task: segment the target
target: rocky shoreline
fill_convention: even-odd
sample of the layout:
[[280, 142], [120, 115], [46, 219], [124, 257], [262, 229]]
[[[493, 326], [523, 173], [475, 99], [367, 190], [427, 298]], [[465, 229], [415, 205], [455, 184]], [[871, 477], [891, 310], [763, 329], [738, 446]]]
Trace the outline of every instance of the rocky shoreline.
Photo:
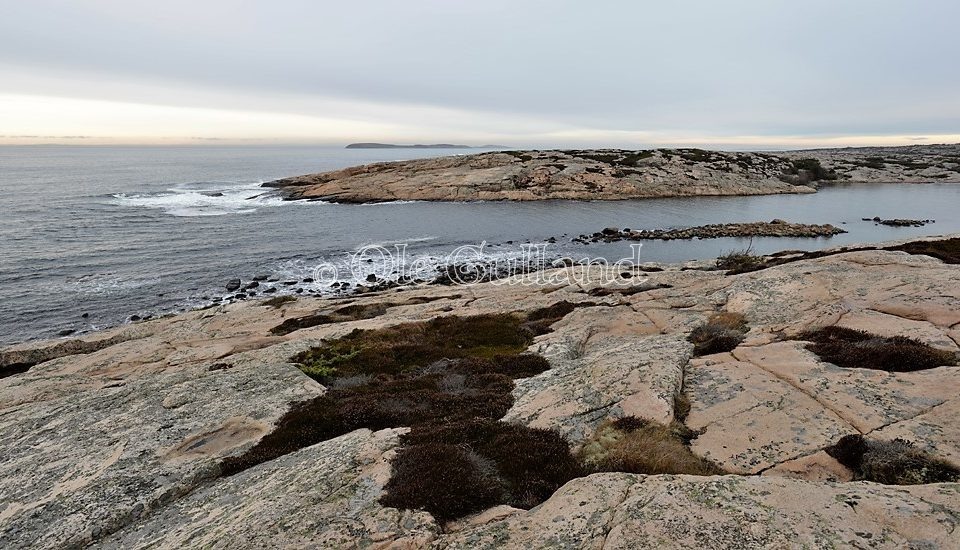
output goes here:
[[504, 151], [365, 165], [329, 172], [281, 179], [266, 183], [290, 200], [318, 200], [350, 204], [409, 200], [438, 201], [616, 200], [687, 196], [750, 195], [815, 192], [819, 186], [835, 183], [885, 183], [960, 182], [960, 144], [882, 148], [834, 149], [769, 153], [708, 151], [699, 149], [622, 150], [618, 149]]
[[[69, 340], [27, 343], [0, 349], [0, 450], [5, 458], [0, 536], [8, 548], [42, 547], [319, 546], [507, 547], [584, 546], [712, 547], [850, 546], [951, 548], [957, 545], [960, 386], [960, 235], [876, 247], [766, 256], [748, 273], [733, 274], [710, 265], [645, 265], [604, 280], [603, 266], [575, 265], [546, 272], [549, 284], [420, 285], [333, 299], [302, 297], [270, 302], [244, 301], [133, 324]], [[452, 487], [431, 467], [457, 473]]]

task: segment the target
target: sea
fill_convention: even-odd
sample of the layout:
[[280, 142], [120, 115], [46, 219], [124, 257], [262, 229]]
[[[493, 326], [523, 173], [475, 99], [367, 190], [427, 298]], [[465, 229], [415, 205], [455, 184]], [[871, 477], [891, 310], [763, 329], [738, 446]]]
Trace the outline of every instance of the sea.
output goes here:
[[[617, 260], [638, 256], [640, 261], [671, 262], [710, 258], [746, 247], [759, 254], [786, 249], [812, 250], [833, 246], [960, 232], [960, 184], [838, 184], [813, 194], [740, 197], [701, 197], [616, 201], [465, 202], [461, 203], [400, 202], [360, 205], [285, 200], [261, 184], [275, 179], [368, 163], [478, 152], [473, 150], [364, 149], [300, 146], [0, 146], [0, 345], [40, 338], [69, 337], [125, 323], [238, 299], [228, 283], [240, 280], [249, 299], [286, 294], [331, 295], [348, 292], [369, 277], [427, 279], [448, 264], [466, 258], [503, 262], [528, 257], [539, 244], [537, 256]], [[645, 242], [638, 252], [628, 242], [579, 245], [570, 239], [611, 227], [638, 229], [675, 228], [713, 223], [767, 221], [777, 218], [804, 223], [832, 223], [849, 233], [822, 239], [724, 239]], [[862, 220], [875, 217], [936, 220], [925, 227], [893, 228]]]

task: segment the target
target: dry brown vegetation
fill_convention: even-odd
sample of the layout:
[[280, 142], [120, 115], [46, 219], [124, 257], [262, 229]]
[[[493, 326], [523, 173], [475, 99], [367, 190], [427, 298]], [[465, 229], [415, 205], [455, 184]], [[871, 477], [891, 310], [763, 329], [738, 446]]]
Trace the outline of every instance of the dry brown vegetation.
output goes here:
[[[527, 508], [542, 502], [562, 484], [582, 473], [564, 438], [554, 432], [498, 422], [512, 404], [513, 379], [532, 376], [550, 368], [545, 358], [524, 352], [536, 336], [579, 305], [561, 302], [527, 314], [480, 315], [469, 317], [450, 316], [374, 330], [359, 330], [292, 357], [304, 372], [329, 387], [326, 394], [298, 406], [282, 417], [274, 430], [241, 456], [226, 459], [222, 464], [223, 474], [229, 475], [312, 444], [362, 428], [376, 429], [409, 426], [414, 429], [403, 438], [383, 500], [384, 505], [427, 510], [442, 522], [501, 503]], [[368, 305], [337, 309], [337, 316], [363, 316], [378, 311]]]
[[798, 335], [798, 339], [811, 341], [806, 348], [819, 356], [821, 360], [846, 368], [863, 368], [893, 372], [909, 372], [957, 364], [957, 357], [955, 353], [935, 348], [912, 338], [900, 336], [890, 337], [882, 337], [862, 331], [834, 326], [830, 326]]
[[944, 460], [935, 457], [915, 447], [913, 443], [902, 439], [895, 439], [891, 441], [869, 440], [860, 435], [848, 435], [840, 439], [837, 444], [827, 448], [826, 452], [853, 471], [857, 479], [892, 485], [909, 485], [960, 481], [960, 468]]
[[564, 483], [583, 474], [583, 470], [571, 454], [566, 440], [554, 431], [538, 429], [496, 421], [472, 419], [453, 423], [420, 425], [401, 438], [404, 445], [393, 462], [393, 475], [385, 488], [381, 503], [387, 506], [424, 509], [443, 522], [499, 504], [506, 504], [520, 508], [530, 508], [545, 500]]
[[678, 421], [668, 426], [633, 417], [627, 417], [603, 423], [581, 449], [579, 458], [590, 472], [624, 472], [642, 474], [670, 474], [715, 475], [724, 474], [723, 470], [711, 462], [696, 455], [689, 449], [689, 442], [696, 434]]
[[741, 314], [733, 312], [721, 312], [711, 316], [706, 323], [695, 328], [688, 337], [688, 341], [694, 344], [694, 356], [701, 356], [732, 351], [743, 339], [748, 329], [745, 317]]
[[768, 266], [763, 257], [754, 255], [749, 251], [732, 251], [717, 258], [716, 263], [717, 268], [727, 271], [729, 275], [746, 273], [762, 269]]
[[916, 241], [889, 248], [888, 250], [898, 250], [917, 255], [927, 255], [939, 259], [945, 263], [952, 264], [960, 264], [960, 238], [954, 238], [936, 241]]

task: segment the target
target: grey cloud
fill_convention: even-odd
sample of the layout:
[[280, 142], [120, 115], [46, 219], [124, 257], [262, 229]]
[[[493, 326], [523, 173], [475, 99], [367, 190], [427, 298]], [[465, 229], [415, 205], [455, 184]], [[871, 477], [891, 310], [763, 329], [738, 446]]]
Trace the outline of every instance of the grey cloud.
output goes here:
[[485, 0], [477, 2], [367, 0], [363, 2], [264, 1], [136, 2], [34, 0], [12, 4], [0, 20], [0, 62], [47, 71], [68, 70], [132, 81], [164, 81], [179, 86], [236, 90], [268, 97], [275, 94], [357, 99], [387, 104], [409, 104], [527, 116], [582, 128], [636, 131], [695, 131], [715, 135], [815, 135], [841, 133], [960, 133], [960, 71], [955, 70], [960, 35], [954, 31], [960, 4], [951, 0], [907, 2], [893, 0], [805, 1], [691, 1], [664, 3]]

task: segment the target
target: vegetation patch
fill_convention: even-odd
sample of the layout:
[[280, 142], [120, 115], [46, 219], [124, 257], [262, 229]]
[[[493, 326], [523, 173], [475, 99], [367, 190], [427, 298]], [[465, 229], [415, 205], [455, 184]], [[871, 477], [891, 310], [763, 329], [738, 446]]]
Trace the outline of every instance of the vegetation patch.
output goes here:
[[688, 337], [688, 341], [694, 344], [694, 357], [732, 351], [743, 341], [745, 335], [749, 329], [744, 316], [738, 313], [730, 312], [721, 312], [711, 316], [706, 323], [695, 328]]
[[[550, 330], [548, 326], [581, 305], [563, 301], [525, 315], [506, 314], [465, 317], [452, 316], [373, 330], [359, 330], [292, 357], [305, 373], [328, 387], [327, 393], [294, 408], [279, 420], [275, 429], [243, 455], [226, 459], [221, 465], [224, 475], [231, 475], [255, 465], [360, 428], [412, 427], [393, 464], [393, 471], [383, 502], [391, 507], [427, 509], [442, 522], [501, 503], [530, 508], [545, 499], [562, 484], [582, 473], [565, 440], [555, 432], [521, 427], [498, 422], [512, 404], [513, 379], [532, 376], [550, 368], [544, 357], [524, 352], [536, 335]], [[357, 314], [368, 310], [358, 306], [340, 315]]]
[[863, 368], [893, 372], [910, 372], [957, 364], [956, 353], [938, 349], [914, 339], [902, 336], [882, 337], [862, 331], [833, 326], [829, 326], [799, 335], [797, 339], [810, 341], [806, 348], [816, 354], [823, 360], [844, 368]]
[[393, 475], [386, 487], [380, 503], [391, 507], [425, 509], [442, 523], [499, 504], [528, 509], [544, 501], [566, 482], [585, 473], [571, 453], [567, 441], [556, 432], [482, 419], [471, 419], [458, 422], [417, 426], [400, 439], [404, 445], [393, 462]]
[[727, 253], [717, 258], [716, 267], [722, 270], [726, 270], [729, 274], [740, 274], [759, 270], [765, 268], [766, 264], [763, 257], [752, 254], [751, 250], [732, 251]]
[[382, 315], [385, 311], [396, 304], [387, 303], [352, 305], [343, 307], [332, 312], [315, 314], [302, 317], [288, 319], [270, 330], [272, 334], [280, 336], [289, 334], [298, 330], [329, 324], [350, 321], [369, 319]]
[[[270, 330], [271, 334], [283, 336], [302, 329], [335, 323], [371, 319], [382, 315], [390, 308], [400, 306], [427, 303], [443, 299], [458, 299], [460, 295], [456, 294], [449, 296], [418, 297], [399, 303], [384, 302], [380, 303], [366, 303], [346, 305], [335, 310], [301, 317], [288, 319]], [[263, 303], [269, 306], [272, 299]]]
[[948, 264], [960, 264], [960, 238], [953, 238], [935, 241], [916, 241], [889, 248], [887, 250], [897, 250], [906, 252], [911, 254], [932, 256]]
[[796, 184], [804, 184], [819, 181], [828, 181], [837, 180], [839, 176], [834, 169], [827, 169], [823, 167], [818, 159], [810, 158], [792, 160], [790, 174], [796, 177], [792, 179], [788, 178], [788, 182]]
[[508, 154], [518, 159], [523, 162], [527, 162], [533, 159], [532, 155], [519, 151], [503, 151], [504, 154]]
[[615, 294], [625, 296], [630, 296], [649, 291], [668, 288], [672, 288], [672, 285], [660, 283], [658, 284], [636, 284], [628, 286], [606, 286], [594, 288], [588, 291], [589, 296], [600, 297], [607, 296]]
[[891, 441], [872, 440], [866, 439], [861, 435], [849, 435], [843, 437], [834, 445], [825, 449], [828, 454], [853, 471], [857, 479], [892, 485], [911, 485], [933, 483], [955, 482], [960, 481], [960, 468], [942, 459], [934, 457], [922, 450], [915, 447], [913, 443], [899, 438]]
[[711, 162], [715, 160], [719, 160], [720, 157], [709, 151], [693, 148], [687, 149], [679, 149], [675, 152], [685, 161], [696, 163], [704, 163]]
[[604, 422], [584, 445], [578, 455], [588, 472], [624, 472], [640, 474], [667, 474], [718, 475], [726, 473], [715, 464], [694, 454], [688, 445], [697, 434], [678, 421], [665, 425], [634, 417], [627, 417], [616, 420]]
[[[520, 315], [500, 314], [468, 317], [446, 316], [423, 322], [403, 324], [376, 330], [356, 330], [345, 336], [294, 356], [291, 360], [306, 369], [321, 366], [335, 368], [337, 378], [365, 374], [399, 375], [415, 371], [441, 360], [474, 357], [492, 359], [499, 355], [518, 355], [532, 343], [534, 332], [523, 326], [526, 319]], [[327, 382], [326, 377], [320, 376], [318, 381]]]

